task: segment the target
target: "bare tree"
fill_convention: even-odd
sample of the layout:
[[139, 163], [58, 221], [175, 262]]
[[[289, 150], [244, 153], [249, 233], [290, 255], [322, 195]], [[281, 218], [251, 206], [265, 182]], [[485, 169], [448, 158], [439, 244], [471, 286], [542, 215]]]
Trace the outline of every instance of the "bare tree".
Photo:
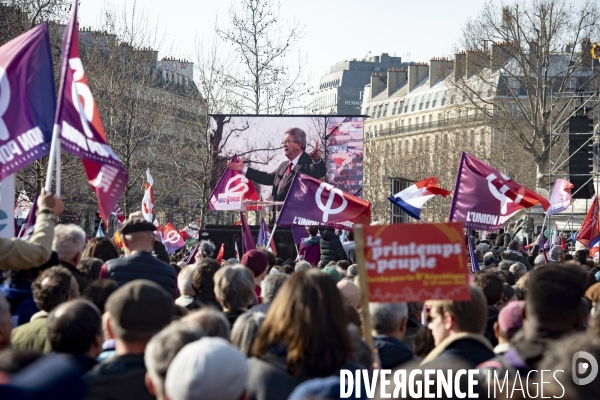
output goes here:
[[498, 5], [492, 2], [487, 3], [476, 18], [466, 20], [458, 46], [468, 51], [456, 55], [460, 61], [451, 81], [457, 101], [467, 102], [472, 112], [484, 113], [489, 119], [490, 125], [500, 133], [509, 133], [514, 140], [511, 148], [520, 147], [531, 157], [536, 167], [535, 182], [538, 188], [549, 187], [548, 175], [551, 149], [558, 144], [560, 139], [551, 132], [564, 132], [564, 123], [571, 112], [572, 103], [561, 98], [560, 93], [599, 89], [591, 85], [599, 71], [592, 63], [590, 38], [598, 37], [600, 33], [600, 14], [597, 2], [590, 1], [577, 6], [566, 0], [530, 0]]
[[242, 0], [239, 6], [232, 5], [229, 11], [229, 28], [216, 27], [216, 33], [221, 39], [233, 46], [240, 69], [234, 74], [225, 74], [226, 79], [224, 86], [229, 94], [237, 98], [240, 109], [247, 113], [262, 114], [283, 114], [303, 109], [301, 101], [308, 88], [308, 81], [304, 75], [305, 60], [297, 53], [298, 60], [292, 60], [291, 56], [295, 54], [298, 42], [303, 37], [303, 28], [298, 21], [293, 21], [289, 29], [284, 30], [280, 21], [280, 12], [281, 4], [272, 0]]

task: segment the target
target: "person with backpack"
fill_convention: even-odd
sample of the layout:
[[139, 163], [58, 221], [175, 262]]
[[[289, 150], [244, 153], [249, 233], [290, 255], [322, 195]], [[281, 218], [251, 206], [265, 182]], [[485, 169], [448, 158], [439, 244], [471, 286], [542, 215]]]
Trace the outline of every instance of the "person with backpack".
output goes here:
[[304, 239], [300, 246], [298, 253], [299, 257], [310, 263], [315, 268], [321, 258], [320, 239], [317, 235], [319, 230], [315, 227], [308, 227], [307, 229], [309, 236], [308, 238]]

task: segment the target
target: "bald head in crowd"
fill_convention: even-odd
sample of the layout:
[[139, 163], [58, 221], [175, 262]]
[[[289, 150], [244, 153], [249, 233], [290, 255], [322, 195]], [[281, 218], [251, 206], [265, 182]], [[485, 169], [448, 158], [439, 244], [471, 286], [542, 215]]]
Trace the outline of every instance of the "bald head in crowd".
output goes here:
[[360, 288], [353, 281], [349, 280], [343, 280], [339, 282], [338, 281], [337, 286], [341, 293], [344, 301], [346, 303], [357, 309], [357, 311], [361, 309]]
[[48, 337], [54, 351], [78, 355], [85, 355], [93, 359], [97, 358], [101, 352], [103, 339], [102, 328], [102, 324], [100, 312], [94, 304], [86, 300], [80, 299], [76, 299], [61, 304], [54, 308], [48, 317], [47, 327], [48, 331]]

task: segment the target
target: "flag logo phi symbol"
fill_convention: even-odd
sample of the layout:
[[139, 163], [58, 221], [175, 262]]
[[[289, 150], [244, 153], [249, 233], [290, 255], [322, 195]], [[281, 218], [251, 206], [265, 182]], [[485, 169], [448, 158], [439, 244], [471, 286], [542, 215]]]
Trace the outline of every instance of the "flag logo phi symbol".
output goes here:
[[[338, 214], [342, 212], [346, 209], [348, 203], [343, 195], [342, 191], [334, 187], [330, 184], [322, 182], [316, 192], [315, 200], [318, 207], [323, 213], [322, 222], [328, 222], [329, 215]], [[333, 202], [336, 195], [338, 195], [342, 200], [342, 204], [336, 208], [332, 209]], [[321, 195], [326, 188], [329, 192], [329, 196], [326, 204], [323, 204]]]

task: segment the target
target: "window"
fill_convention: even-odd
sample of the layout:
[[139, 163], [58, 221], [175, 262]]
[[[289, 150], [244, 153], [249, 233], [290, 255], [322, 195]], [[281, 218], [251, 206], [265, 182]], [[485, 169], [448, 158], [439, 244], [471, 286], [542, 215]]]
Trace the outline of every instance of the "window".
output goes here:
[[388, 104], [385, 104], [383, 108], [383, 115], [381, 116], [386, 117], [387, 114]]
[[417, 100], [415, 96], [412, 100], [411, 112], [415, 111], [416, 101]]
[[400, 122], [400, 126], [403, 127], [404, 127], [404, 120], [403, 118]]
[[382, 106], [381, 104], [378, 108], [377, 118], [380, 118], [382, 114]]
[[432, 108], [436, 107], [437, 100], [438, 98], [439, 92], [436, 92], [433, 98], [432, 107]]
[[398, 110], [398, 114], [402, 113], [402, 110], [404, 102], [402, 101], [400, 101], [399, 104]]
[[395, 115], [396, 113], [397, 106], [398, 102], [394, 102], [393, 104], [392, 113], [391, 115]]
[[425, 109], [428, 109], [430, 104], [431, 97], [431, 93], [427, 95], [427, 97], [425, 105]]
[[424, 100], [424, 96], [421, 96], [419, 99], [419, 108], [417, 109], [421, 110], [423, 107]]
[[441, 101], [441, 106], [444, 106], [445, 105], [447, 96], [447, 92], [445, 91], [444, 90]]
[[368, 106], [365, 110], [365, 115], [370, 115], [369, 112], [369, 108]]

